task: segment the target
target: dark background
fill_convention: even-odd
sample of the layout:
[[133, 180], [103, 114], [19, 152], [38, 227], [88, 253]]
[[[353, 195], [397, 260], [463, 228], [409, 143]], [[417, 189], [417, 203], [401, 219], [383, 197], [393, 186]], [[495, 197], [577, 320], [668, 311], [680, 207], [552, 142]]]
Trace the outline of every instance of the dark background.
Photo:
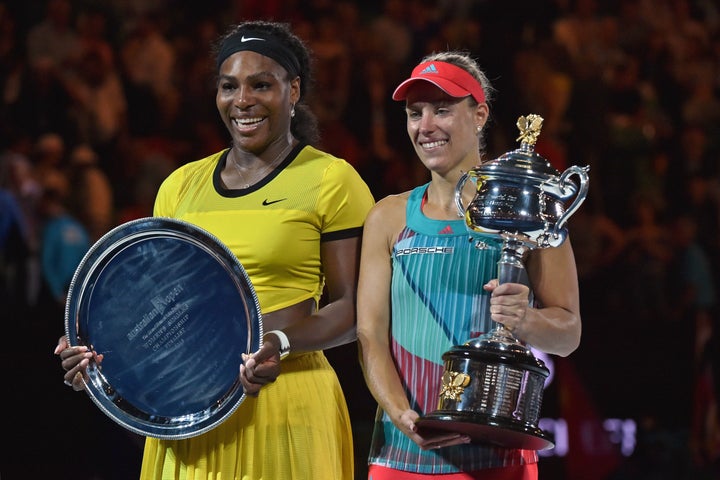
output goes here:
[[[590, 165], [589, 197], [568, 224], [576, 254], [582, 299], [583, 336], [580, 348], [567, 358], [551, 358], [553, 377], [544, 394], [541, 425], [568, 434], [555, 442], [565, 447], [541, 453], [541, 478], [562, 480], [719, 479], [720, 439], [717, 412], [717, 349], [720, 200], [720, 11], [716, 3], [704, 0], [626, 1], [360, 1], [74, 1], [0, 2], [0, 186], [22, 199], [23, 191], [8, 173], [14, 161], [27, 164], [43, 189], [48, 134], [62, 142], [51, 169], [70, 171], [73, 148], [85, 144], [96, 154], [96, 166], [107, 176], [114, 205], [102, 228], [86, 220], [93, 197], [70, 208], [95, 238], [116, 224], [150, 214], [152, 195], [169, 170], [224, 148], [229, 142], [214, 107], [213, 70], [208, 44], [231, 23], [250, 18], [285, 20], [307, 41], [317, 56], [315, 94], [310, 101], [320, 120], [323, 148], [355, 164], [378, 198], [407, 189], [428, 179], [407, 141], [402, 105], [390, 100], [391, 92], [426, 52], [449, 48], [469, 50], [480, 62], [497, 90], [487, 134], [489, 159], [515, 148], [517, 117], [533, 112], [546, 119], [536, 150], [561, 172], [570, 165]], [[63, 386], [59, 362], [53, 351], [64, 322], [63, 307], [48, 296], [42, 273], [24, 270], [37, 257], [39, 236], [23, 239], [19, 248], [2, 236], [0, 314], [5, 324], [3, 407], [6, 437], [0, 467], [3, 480], [42, 478], [104, 480], [137, 478], [143, 441], [111, 421], [87, 397]], [[363, 477], [375, 404], [363, 384], [354, 344], [327, 352], [343, 383], [355, 428], [358, 479]], [[67, 6], [66, 28], [80, 45], [63, 57], [64, 36], [40, 35], [39, 47], [30, 47], [33, 30], [47, 19], [45, 7], [57, 3]], [[98, 121], [98, 113], [113, 109], [103, 85], [113, 76], [118, 80], [126, 109], [113, 129]], [[43, 219], [30, 207], [26, 220], [40, 231]], [[165, 74], [139, 67], [162, 65], [165, 59], [170, 66]], [[71, 193], [84, 192], [82, 184], [72, 183]], [[86, 92], [99, 92], [88, 102]]]

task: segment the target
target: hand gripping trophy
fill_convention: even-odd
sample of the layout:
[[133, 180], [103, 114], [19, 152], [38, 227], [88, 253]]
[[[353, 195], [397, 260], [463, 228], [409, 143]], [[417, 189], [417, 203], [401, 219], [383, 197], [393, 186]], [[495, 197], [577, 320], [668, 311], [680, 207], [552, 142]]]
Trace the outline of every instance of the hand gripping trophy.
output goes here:
[[[479, 237], [488, 236], [502, 241], [502, 251], [498, 266], [499, 283], [520, 282], [526, 275], [521, 257], [530, 249], [557, 247], [567, 238], [566, 222], [586, 198], [589, 184], [588, 167], [571, 166], [561, 174], [533, 150], [541, 129], [543, 118], [531, 113], [518, 119], [520, 148], [472, 169], [461, 177], [455, 189], [455, 201], [460, 215], [464, 216], [467, 227]], [[418, 421], [421, 428], [450, 430], [469, 434], [476, 441], [487, 442], [510, 448], [542, 450], [555, 446], [537, 425], [545, 380], [550, 372], [541, 360], [535, 357], [530, 349], [498, 322], [492, 331], [452, 348], [443, 355], [444, 370], [438, 408]], [[462, 204], [461, 192], [468, 178], [476, 182], [476, 194], [466, 208]], [[578, 176], [578, 184], [570, 179]]]

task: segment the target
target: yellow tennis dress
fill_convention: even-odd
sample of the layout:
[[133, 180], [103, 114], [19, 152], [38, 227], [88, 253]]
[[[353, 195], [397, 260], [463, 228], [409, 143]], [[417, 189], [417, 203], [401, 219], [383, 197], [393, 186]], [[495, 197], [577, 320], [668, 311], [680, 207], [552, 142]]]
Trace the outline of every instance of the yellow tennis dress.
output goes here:
[[[165, 180], [157, 195], [154, 215], [180, 219], [202, 227], [219, 238], [238, 258], [245, 269], [256, 292], [262, 313], [268, 313], [313, 297], [318, 303], [324, 286], [320, 255], [320, 242], [360, 235], [365, 216], [375, 202], [369, 188], [349, 163], [309, 146], [299, 145], [265, 180], [246, 189], [229, 191], [221, 184], [220, 173], [226, 161], [227, 150], [180, 167]], [[264, 387], [258, 397], [247, 397], [233, 414], [212, 430], [191, 438], [176, 440], [146, 438], [141, 480], [181, 479], [188, 480], [335, 480], [352, 479], [354, 464], [351, 425], [345, 399], [336, 374], [322, 351], [292, 353], [283, 361], [281, 374], [275, 382]]]

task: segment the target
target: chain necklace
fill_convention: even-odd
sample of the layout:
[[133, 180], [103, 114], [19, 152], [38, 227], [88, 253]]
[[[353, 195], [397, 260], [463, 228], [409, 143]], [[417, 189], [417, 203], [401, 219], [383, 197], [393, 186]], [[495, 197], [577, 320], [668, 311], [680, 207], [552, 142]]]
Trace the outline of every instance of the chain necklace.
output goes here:
[[[263, 179], [267, 172], [268, 172], [277, 166], [286, 156], [294, 145], [290, 142], [271, 163], [267, 164], [263, 169], [255, 173], [252, 178]], [[233, 155], [232, 162], [240, 177], [241, 181], [246, 182], [242, 188], [246, 189], [260, 180], [251, 181], [247, 180], [246, 175], [247, 170], [244, 171], [238, 164]]]

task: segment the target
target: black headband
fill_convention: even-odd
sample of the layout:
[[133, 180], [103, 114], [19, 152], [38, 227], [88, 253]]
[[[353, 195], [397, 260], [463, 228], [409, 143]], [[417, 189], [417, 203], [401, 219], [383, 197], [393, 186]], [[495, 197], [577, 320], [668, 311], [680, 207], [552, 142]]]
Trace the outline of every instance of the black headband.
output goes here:
[[217, 69], [219, 71], [222, 64], [229, 56], [240, 51], [252, 51], [268, 57], [274, 60], [284, 68], [293, 77], [298, 76], [300, 72], [300, 64], [294, 53], [274, 37], [266, 32], [242, 29], [236, 32], [231, 36], [225, 39], [221, 45], [217, 58]]

